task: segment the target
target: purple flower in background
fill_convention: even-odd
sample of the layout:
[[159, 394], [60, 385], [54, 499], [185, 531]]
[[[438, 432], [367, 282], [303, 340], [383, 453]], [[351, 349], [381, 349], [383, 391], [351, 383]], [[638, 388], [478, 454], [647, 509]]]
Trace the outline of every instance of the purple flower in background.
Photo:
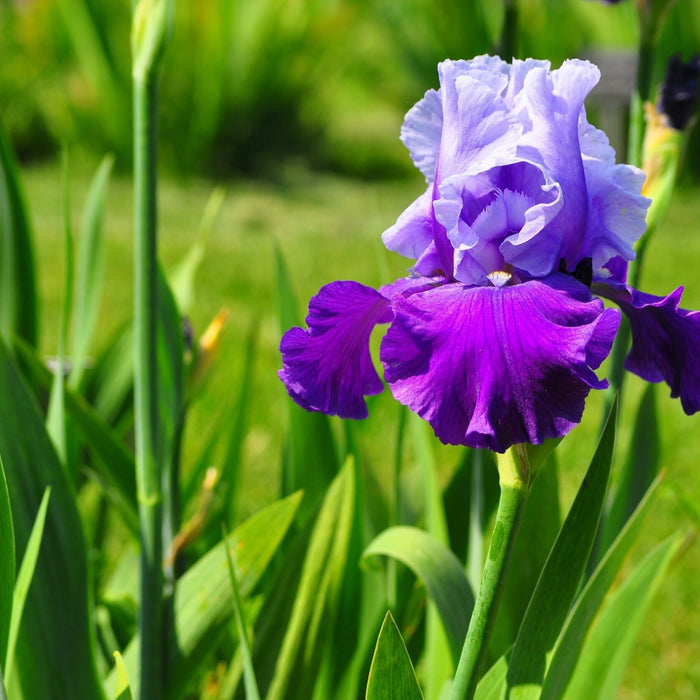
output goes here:
[[644, 233], [648, 200], [640, 195], [644, 174], [632, 166], [618, 165], [604, 133], [587, 123], [583, 102], [600, 77], [596, 66], [573, 59], [552, 72], [548, 62], [529, 60], [508, 64], [496, 57], [482, 56], [470, 61], [445, 61], [439, 65], [440, 90], [430, 90], [407, 114], [400, 137], [427, 181], [427, 189], [382, 236], [386, 247], [416, 261], [409, 277], [377, 290], [355, 282], [339, 281], [324, 286], [310, 303], [306, 330], [292, 327], [281, 340], [283, 367], [279, 374], [293, 400], [305, 408], [348, 418], [366, 418], [365, 396], [379, 393], [383, 387], [369, 354], [369, 337], [376, 324], [390, 323], [379, 352], [385, 379], [394, 397], [429, 422], [442, 442], [503, 451], [514, 444], [563, 436], [580, 421], [589, 390], [608, 386], [594, 374], [611, 349], [620, 318], [618, 309], [605, 308], [598, 295], [613, 300], [630, 319], [634, 342], [625, 367], [651, 382], [666, 380], [688, 414], [700, 409], [700, 315], [678, 308], [681, 288], [664, 299], [641, 293], [625, 286], [627, 262], [634, 257], [633, 244]]

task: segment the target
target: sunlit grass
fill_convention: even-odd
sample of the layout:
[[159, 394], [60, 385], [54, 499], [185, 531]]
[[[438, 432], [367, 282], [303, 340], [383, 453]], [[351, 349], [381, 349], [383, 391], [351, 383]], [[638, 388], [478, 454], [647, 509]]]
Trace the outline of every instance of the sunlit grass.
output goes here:
[[[226, 199], [216, 223], [198, 278], [196, 304], [190, 320], [199, 334], [222, 306], [230, 309], [219, 362], [206, 391], [192, 408], [184, 470], [213, 430], [226, 431], [226, 411], [232, 401], [241, 372], [243, 346], [254, 322], [259, 328], [244, 466], [237, 498], [240, 518], [278, 496], [278, 472], [288, 399], [276, 376], [280, 330], [276, 319], [273, 245], [280, 244], [296, 287], [301, 321], [307, 300], [327, 281], [350, 278], [375, 286], [399, 276], [408, 262], [383, 251], [378, 236], [424, 188], [420, 178], [394, 182], [359, 182], [311, 173], [302, 169], [286, 168], [277, 182], [239, 182], [228, 184]], [[685, 553], [662, 588], [636, 648], [620, 698], [643, 697], [631, 688], [644, 689], [644, 697], [696, 697], [700, 692], [700, 671], [696, 662], [700, 649], [697, 630], [700, 626], [700, 560], [695, 544]], [[691, 503], [700, 503], [700, 416], [687, 418], [664, 386], [657, 388], [662, 436], [662, 462], [670, 485], [666, 486], [639, 549], [643, 550], [677, 528], [689, 529], [694, 524], [675, 492], [679, 488]], [[47, 166], [24, 172], [24, 184], [35, 233], [42, 308], [41, 348], [47, 354], [55, 354], [63, 269], [61, 191], [59, 167]], [[684, 307], [700, 308], [700, 201], [693, 191], [679, 192], [668, 219], [649, 246], [643, 282], [643, 290], [662, 295], [685, 282]], [[102, 348], [131, 313], [131, 260], [132, 238], [131, 183], [122, 175], [111, 182], [106, 210], [106, 274], [97, 345]], [[164, 179], [160, 188], [161, 258], [167, 270], [187, 252], [214, 184], [198, 180], [184, 182]], [[564, 477], [563, 497], [568, 504], [591, 454], [600, 422], [601, 396], [593, 396], [582, 424], [562, 445], [560, 460]], [[395, 407], [386, 394], [372, 401], [370, 420], [357, 431], [374, 463], [387, 461], [386, 435], [394, 433]], [[73, 163], [71, 185], [74, 226], [78, 229], [79, 213], [95, 161]], [[624, 447], [631, 435], [631, 420], [643, 383], [632, 379], [628, 384], [617, 447]], [[453, 452], [446, 448], [440, 451], [447, 471], [454, 463]]]

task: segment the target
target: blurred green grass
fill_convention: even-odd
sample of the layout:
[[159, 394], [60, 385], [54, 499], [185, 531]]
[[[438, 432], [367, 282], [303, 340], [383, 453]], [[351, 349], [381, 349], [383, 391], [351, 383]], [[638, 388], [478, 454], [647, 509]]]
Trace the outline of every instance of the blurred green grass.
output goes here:
[[[274, 182], [253, 180], [230, 183], [197, 279], [197, 298], [191, 321], [199, 335], [222, 306], [231, 311], [222, 339], [220, 359], [205, 392], [193, 406], [187, 432], [184, 468], [194, 459], [213, 430], [226, 431], [226, 408], [231, 406], [242, 368], [245, 339], [254, 320], [259, 323], [258, 345], [253, 372], [250, 413], [237, 501], [241, 519], [277, 497], [281, 448], [286, 422], [286, 393], [275, 375], [280, 363], [278, 348], [280, 333], [276, 316], [273, 245], [279, 243], [295, 284], [301, 317], [307, 302], [322, 284], [337, 279], [355, 279], [375, 287], [401, 275], [409, 262], [383, 250], [379, 235], [424, 188], [420, 177], [389, 181], [365, 182], [312, 172], [300, 166], [286, 165]], [[619, 698], [694, 698], [700, 696], [700, 636], [700, 561], [697, 542], [687, 550], [662, 589], [639, 640]], [[667, 471], [667, 482], [639, 549], [644, 550], [676, 529], [697, 526], [677, 495], [678, 489], [700, 512], [700, 416], [686, 417], [665, 386], [657, 387], [662, 444], [662, 465]], [[54, 163], [23, 170], [24, 184], [35, 235], [42, 309], [41, 348], [48, 356], [56, 352], [63, 266], [60, 168]], [[649, 246], [642, 289], [663, 295], [685, 282], [684, 308], [700, 308], [700, 199], [694, 189], [677, 192], [669, 216]], [[131, 314], [131, 262], [132, 236], [130, 179], [119, 175], [111, 182], [106, 205], [106, 274], [97, 345], [102, 348]], [[172, 268], [188, 251], [213, 185], [210, 181], [165, 178], [160, 189], [160, 250], [165, 269]], [[559, 448], [563, 482], [562, 497], [567, 508], [594, 446], [602, 408], [602, 394], [591, 396], [583, 422]], [[387, 391], [372, 400], [369, 420], [357, 425], [357, 436], [380, 475], [387, 460], [386, 434], [392, 435], [398, 412]], [[70, 183], [72, 212], [76, 226], [96, 158], [81, 156], [72, 162]], [[643, 383], [630, 376], [623, 408], [623, 420], [618, 449], [630, 439], [632, 417]], [[457, 461], [454, 449], [439, 447], [438, 459], [447, 469]]]
[[[281, 157], [297, 157], [339, 172], [375, 178], [400, 169], [402, 151], [395, 138], [395, 120], [437, 81], [436, 64], [446, 58], [467, 58], [496, 50], [503, 14], [502, 3], [483, 0], [263, 0], [199, 0], [193, 3], [176, 3], [174, 30], [163, 73], [160, 128], [161, 160], [180, 173], [218, 174], [274, 172]], [[89, 0], [39, 0], [0, 3], [0, 115], [16, 150], [23, 160], [51, 157], [65, 141], [116, 153], [119, 167], [126, 169], [131, 155], [129, 4]], [[635, 53], [639, 27], [633, 1], [611, 5], [581, 0], [520, 0], [517, 56], [548, 59], [558, 66], [565, 58], [589, 56], [594, 50]], [[685, 0], [674, 4], [660, 35], [654, 70], [654, 84], [662, 79], [669, 56], [679, 51], [687, 58], [700, 46], [700, 0]], [[697, 158], [688, 158], [686, 167], [698, 178]], [[700, 134], [693, 135], [693, 150], [697, 153]]]

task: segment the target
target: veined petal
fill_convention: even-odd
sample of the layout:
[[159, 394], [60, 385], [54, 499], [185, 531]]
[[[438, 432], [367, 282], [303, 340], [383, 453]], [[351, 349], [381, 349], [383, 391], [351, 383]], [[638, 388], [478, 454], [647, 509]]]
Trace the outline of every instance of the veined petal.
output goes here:
[[280, 349], [284, 368], [278, 372], [291, 397], [303, 408], [348, 418], [366, 418], [368, 412], [363, 396], [381, 393], [383, 385], [373, 366], [369, 351], [369, 337], [376, 324], [389, 322], [392, 317], [389, 300], [373, 289], [353, 281], [337, 281], [322, 287], [318, 294], [310, 300], [307, 319], [308, 331], [295, 327], [286, 332], [281, 341]]
[[429, 422], [442, 442], [503, 451], [513, 444], [523, 442], [540, 443], [549, 438], [563, 436], [580, 421], [586, 397], [591, 388], [604, 388], [607, 383], [598, 379], [593, 371], [609, 353], [619, 321], [619, 312], [607, 309], [580, 282], [556, 273], [545, 279], [507, 287], [470, 287], [456, 282], [409, 297], [393, 298], [394, 319], [381, 345], [380, 357], [385, 369], [385, 376], [395, 398]]
[[666, 382], [671, 390], [671, 398], [680, 397], [683, 409], [688, 415], [700, 411], [700, 311], [689, 311], [679, 307], [683, 288], [679, 287], [665, 298], [637, 291], [627, 285], [598, 283], [593, 286], [593, 291], [618, 304], [629, 320], [632, 333], [632, 346], [624, 367], [649, 382]]

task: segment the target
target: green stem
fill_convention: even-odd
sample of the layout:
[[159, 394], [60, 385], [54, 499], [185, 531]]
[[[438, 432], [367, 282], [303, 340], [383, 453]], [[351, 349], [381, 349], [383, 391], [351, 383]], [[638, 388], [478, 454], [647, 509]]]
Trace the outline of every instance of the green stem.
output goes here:
[[504, 18], [499, 49], [499, 54], [504, 60], [509, 61], [516, 57], [518, 32], [517, 30], [518, 18], [518, 13], [517, 0], [504, 0]]
[[645, 122], [644, 103], [650, 99], [654, 64], [656, 39], [654, 30], [649, 28], [643, 23], [638, 54], [636, 86], [630, 107], [630, 114], [628, 160], [631, 164], [638, 167], [642, 167], [642, 151], [645, 128]]
[[501, 491], [496, 519], [477, 597], [451, 691], [450, 700], [470, 700], [474, 695], [486, 657], [489, 640], [502, 594], [505, 577], [523, 510], [530, 489], [530, 476], [527, 472], [524, 452], [516, 446], [504, 454], [497, 456]]
[[[654, 62], [659, 25], [640, 11], [640, 40], [638, 52], [636, 87], [630, 106], [629, 141], [628, 146], [628, 161], [639, 168], [644, 164], [642, 155], [645, 129], [644, 103], [651, 98]], [[607, 416], [614, 397], [619, 394], [622, 401], [622, 390], [625, 374], [623, 365], [631, 343], [631, 331], [628, 321], [623, 317], [614, 345], [611, 359], [610, 388], [607, 395], [604, 415]], [[646, 244], [650, 238], [651, 230], [648, 230], [638, 245], [635, 259], [628, 264], [628, 283], [636, 289], [641, 273]]]
[[157, 105], [157, 80], [135, 78], [133, 87], [134, 111], [135, 244], [134, 284], [135, 364], [134, 368], [136, 469], [141, 541], [141, 591], [139, 617], [140, 655], [140, 697], [159, 700], [162, 693], [162, 657], [163, 579], [162, 569], [163, 549], [161, 524], [162, 516], [162, 487], [159, 458], [158, 437], [157, 314], [158, 305], [157, 290], [156, 147]]

